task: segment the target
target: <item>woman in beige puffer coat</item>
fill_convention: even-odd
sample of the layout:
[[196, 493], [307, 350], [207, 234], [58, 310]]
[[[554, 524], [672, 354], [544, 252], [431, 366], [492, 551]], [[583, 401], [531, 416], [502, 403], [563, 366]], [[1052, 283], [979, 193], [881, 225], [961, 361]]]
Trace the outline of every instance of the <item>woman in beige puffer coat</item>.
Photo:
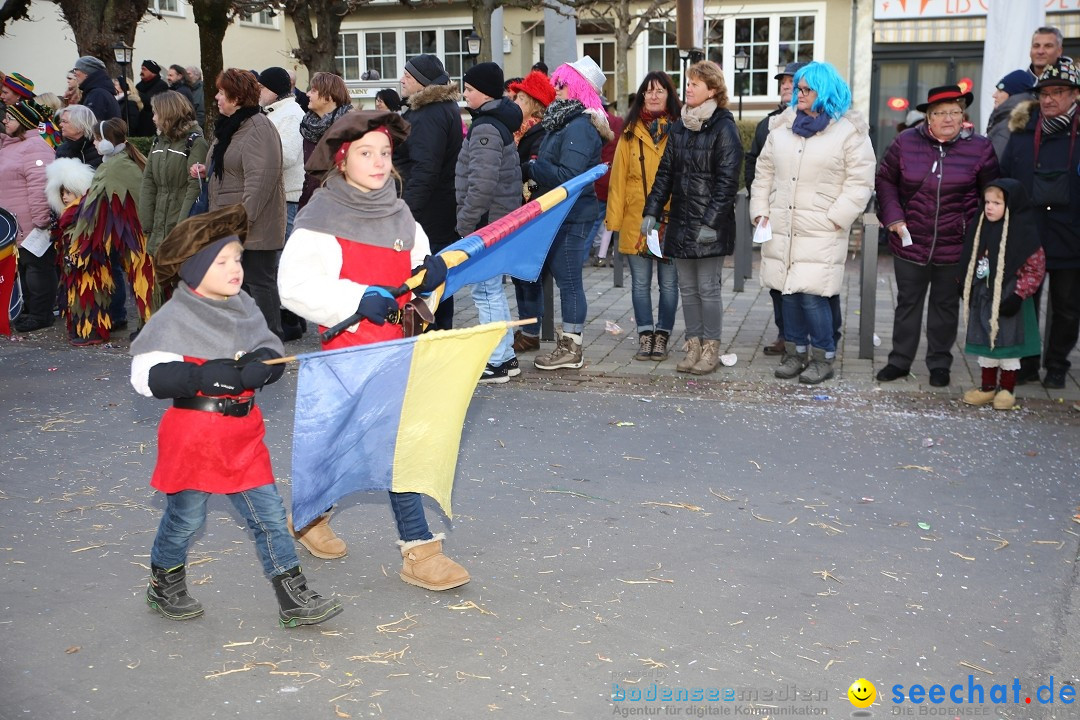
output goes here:
[[[838, 294], [842, 284], [850, 227], [865, 208], [874, 188], [875, 157], [864, 118], [850, 108], [851, 92], [831, 64], [811, 62], [795, 75], [796, 104], [771, 120], [769, 136], [758, 160], [749, 209], [756, 225], [763, 223], [771, 229], [772, 239], [762, 246], [761, 275], [762, 285], [782, 292], [785, 353], [775, 376], [786, 379], [799, 376], [800, 382], [815, 384], [831, 377], [836, 348], [829, 298]], [[807, 339], [810, 343], [810, 362], [806, 360]]]

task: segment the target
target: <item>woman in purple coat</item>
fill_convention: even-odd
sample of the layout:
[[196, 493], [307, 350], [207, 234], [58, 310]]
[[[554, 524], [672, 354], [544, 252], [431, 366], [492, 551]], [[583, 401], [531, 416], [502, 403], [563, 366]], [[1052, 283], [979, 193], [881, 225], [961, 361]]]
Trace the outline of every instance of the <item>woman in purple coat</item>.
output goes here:
[[888, 229], [897, 288], [892, 347], [887, 364], [876, 374], [879, 381], [888, 382], [908, 375], [919, 346], [924, 306], [929, 293], [926, 328], [929, 384], [936, 387], [949, 386], [952, 351], [958, 330], [962, 249], [966, 229], [977, 213], [982, 190], [1001, 174], [991, 141], [964, 128], [964, 115], [974, 96], [952, 85], [930, 89], [927, 102], [916, 107], [927, 115], [927, 122], [900, 134], [888, 150], [879, 167], [876, 179], [879, 219]]

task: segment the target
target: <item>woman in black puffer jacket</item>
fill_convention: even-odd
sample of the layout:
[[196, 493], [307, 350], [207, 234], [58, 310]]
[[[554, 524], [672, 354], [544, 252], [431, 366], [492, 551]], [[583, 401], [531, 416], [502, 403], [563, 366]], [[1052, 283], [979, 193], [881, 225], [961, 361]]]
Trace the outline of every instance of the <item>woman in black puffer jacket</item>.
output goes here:
[[727, 91], [721, 68], [711, 61], [701, 61], [687, 70], [686, 102], [681, 118], [673, 124], [657, 174], [644, 208], [641, 231], [646, 237], [655, 227], [670, 197], [671, 206], [663, 247], [664, 256], [674, 259], [677, 267], [686, 329], [686, 356], [677, 366], [677, 371], [708, 374], [718, 366], [723, 308], [720, 285], [723, 256], [733, 254], [735, 238], [734, 205], [743, 150], [733, 116], [727, 108]]

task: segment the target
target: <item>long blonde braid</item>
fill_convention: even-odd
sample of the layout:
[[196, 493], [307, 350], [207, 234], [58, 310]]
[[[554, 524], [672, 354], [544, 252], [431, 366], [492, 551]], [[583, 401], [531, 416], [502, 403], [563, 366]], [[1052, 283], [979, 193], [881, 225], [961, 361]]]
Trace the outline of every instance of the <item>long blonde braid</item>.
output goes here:
[[962, 304], [964, 325], [968, 325], [968, 318], [970, 298], [972, 283], [978, 260], [978, 253], [983, 222], [984, 214], [980, 212], [978, 222], [973, 241], [972, 253], [966, 273], [964, 282]]
[[994, 349], [998, 332], [999, 308], [1001, 299], [1009, 225], [1009, 212], [1006, 206], [1001, 239], [999, 245], [999, 250], [993, 288], [990, 324], [990, 349]]

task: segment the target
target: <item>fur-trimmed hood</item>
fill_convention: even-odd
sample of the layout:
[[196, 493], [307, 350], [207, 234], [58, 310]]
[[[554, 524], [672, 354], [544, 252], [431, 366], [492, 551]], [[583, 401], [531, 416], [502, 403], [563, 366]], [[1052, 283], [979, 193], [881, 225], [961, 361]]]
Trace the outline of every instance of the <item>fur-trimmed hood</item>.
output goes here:
[[589, 118], [591, 122], [605, 143], [614, 139], [615, 135], [611, 129], [606, 115], [603, 111], [599, 111], [587, 108], [584, 112]]
[[[778, 114], [768, 118], [768, 126], [770, 131], [781, 126], [791, 129], [797, 114], [796, 110], [789, 106]], [[852, 124], [858, 134], [863, 135], [869, 135], [869, 124], [865, 116], [858, 110], [850, 109], [840, 118]]]
[[1035, 112], [1039, 106], [1039, 102], [1035, 100], [1028, 101], [1019, 103], [1012, 111], [1009, 116], [1008, 125], [1010, 132], [1017, 132], [1026, 128], [1029, 124]]
[[64, 212], [65, 206], [61, 198], [61, 187], [81, 197], [85, 194], [91, 185], [94, 175], [94, 169], [74, 158], [58, 158], [47, 166], [46, 171], [47, 180], [46, 189], [46, 194], [50, 208], [59, 215]]
[[409, 110], [416, 110], [427, 105], [448, 100], [455, 102], [460, 101], [461, 95], [455, 83], [450, 83], [445, 85], [431, 85], [424, 87], [406, 99], [406, 104]]

